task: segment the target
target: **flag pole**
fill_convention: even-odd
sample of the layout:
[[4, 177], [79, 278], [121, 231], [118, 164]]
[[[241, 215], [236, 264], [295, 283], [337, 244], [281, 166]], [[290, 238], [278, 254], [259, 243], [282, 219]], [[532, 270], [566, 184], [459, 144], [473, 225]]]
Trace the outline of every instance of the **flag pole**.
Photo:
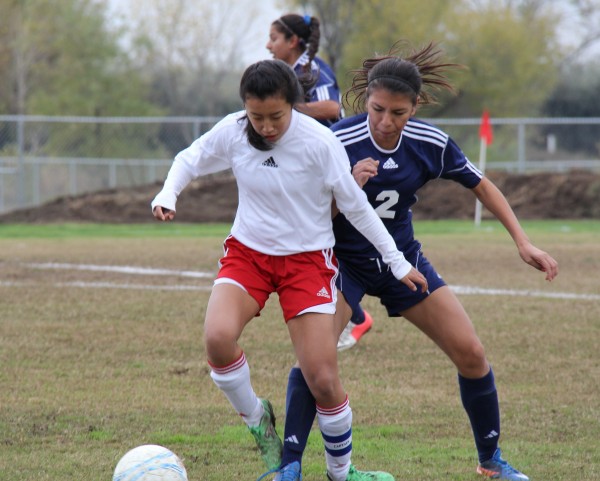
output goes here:
[[[480, 140], [479, 165], [479, 169], [485, 176], [486, 159], [487, 149], [487, 143], [486, 139], [482, 137]], [[477, 200], [476, 198], [474, 223], [476, 227], [479, 227], [481, 223], [481, 215], [482, 205], [478, 198]]]
[[[479, 131], [480, 141], [479, 168], [483, 176], [485, 174], [486, 162], [487, 146], [492, 143], [493, 135], [488, 111], [484, 110], [482, 115], [480, 127]], [[479, 227], [481, 223], [481, 214], [482, 206], [480, 201], [476, 198], [474, 222], [476, 227]]]

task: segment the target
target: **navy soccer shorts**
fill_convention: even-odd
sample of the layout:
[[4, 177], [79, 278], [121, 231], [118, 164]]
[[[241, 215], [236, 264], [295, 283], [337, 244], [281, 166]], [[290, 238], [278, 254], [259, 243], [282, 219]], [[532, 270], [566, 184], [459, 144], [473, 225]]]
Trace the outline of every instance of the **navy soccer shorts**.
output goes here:
[[412, 291], [404, 284], [393, 276], [391, 269], [379, 257], [373, 258], [340, 255], [336, 253], [339, 264], [339, 274], [336, 284], [351, 308], [355, 310], [365, 294], [379, 298], [381, 303], [386, 309], [390, 317], [398, 317], [404, 311], [420, 302], [438, 288], [447, 285], [421, 251], [419, 243], [415, 241], [411, 246], [408, 251], [404, 251], [405, 258], [420, 272], [426, 277], [428, 284], [428, 291], [424, 292], [420, 290]]

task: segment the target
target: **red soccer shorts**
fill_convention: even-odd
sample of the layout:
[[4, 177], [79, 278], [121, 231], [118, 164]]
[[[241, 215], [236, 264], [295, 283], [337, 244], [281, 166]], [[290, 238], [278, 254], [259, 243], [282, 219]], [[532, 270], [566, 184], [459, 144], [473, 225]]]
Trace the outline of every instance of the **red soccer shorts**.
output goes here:
[[290, 319], [307, 312], [334, 314], [337, 300], [337, 293], [335, 283], [338, 273], [338, 265], [331, 248], [320, 251], [314, 251], [283, 256], [275, 256], [263, 254], [244, 245], [231, 236], [224, 241], [224, 255], [219, 262], [220, 267], [215, 284], [224, 283], [236, 284], [248, 292], [257, 302], [262, 310], [271, 292], [277, 292], [286, 322]]

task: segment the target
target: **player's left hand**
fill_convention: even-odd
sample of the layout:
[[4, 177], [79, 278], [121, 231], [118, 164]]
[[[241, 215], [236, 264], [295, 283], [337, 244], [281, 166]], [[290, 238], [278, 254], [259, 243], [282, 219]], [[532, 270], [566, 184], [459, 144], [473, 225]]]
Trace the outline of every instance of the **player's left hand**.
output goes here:
[[552, 281], [558, 274], [558, 262], [546, 252], [529, 243], [519, 247], [519, 253], [521, 258], [528, 264], [541, 271], [546, 273], [545, 279], [548, 281]]
[[419, 285], [421, 292], [426, 292], [428, 289], [428, 284], [426, 279], [423, 274], [422, 274], [413, 267], [412, 267], [408, 274], [399, 280], [404, 284], [412, 291], [416, 292]]
[[370, 158], [363, 159], [359, 161], [353, 166], [352, 170], [352, 174], [354, 178], [358, 185], [362, 188], [367, 182], [370, 178], [376, 176], [378, 172], [378, 168], [379, 162], [369, 157]]

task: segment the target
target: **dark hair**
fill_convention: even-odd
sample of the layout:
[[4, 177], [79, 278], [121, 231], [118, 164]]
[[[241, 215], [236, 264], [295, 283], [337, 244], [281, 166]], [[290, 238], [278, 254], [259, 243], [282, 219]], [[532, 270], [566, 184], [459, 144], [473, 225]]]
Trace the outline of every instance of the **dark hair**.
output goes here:
[[[249, 66], [244, 72], [240, 82], [239, 93], [241, 100], [245, 103], [248, 97], [255, 97], [261, 100], [271, 97], [280, 97], [292, 106], [302, 100], [304, 92], [300, 83], [294, 72], [288, 64], [280, 60], [271, 59], [259, 61]], [[246, 114], [240, 121], [246, 121], [246, 133], [251, 146], [264, 151], [272, 149], [272, 145], [253, 128]]]
[[[445, 72], [454, 68], [463, 68], [458, 64], [440, 61], [441, 52], [434, 43], [430, 43], [419, 51], [414, 50], [403, 58], [398, 55], [403, 45], [408, 46], [407, 42], [400, 41], [394, 44], [387, 55], [379, 56], [365, 60], [361, 69], [351, 70], [354, 75], [351, 86], [344, 95], [344, 101], [356, 111], [364, 111], [366, 102], [372, 91], [382, 88], [395, 93], [401, 93], [407, 95], [415, 106], [418, 103], [422, 105], [438, 103], [434, 91], [439, 90], [455, 91], [449, 80], [445, 75]], [[350, 103], [349, 96], [354, 95], [354, 100]]]
[[319, 49], [320, 37], [320, 22], [316, 17], [312, 17], [308, 15], [303, 16], [291, 13], [282, 16], [271, 24], [289, 40], [294, 35], [298, 36], [301, 50], [308, 54], [309, 62], [303, 68], [305, 73], [311, 73], [311, 64]]

